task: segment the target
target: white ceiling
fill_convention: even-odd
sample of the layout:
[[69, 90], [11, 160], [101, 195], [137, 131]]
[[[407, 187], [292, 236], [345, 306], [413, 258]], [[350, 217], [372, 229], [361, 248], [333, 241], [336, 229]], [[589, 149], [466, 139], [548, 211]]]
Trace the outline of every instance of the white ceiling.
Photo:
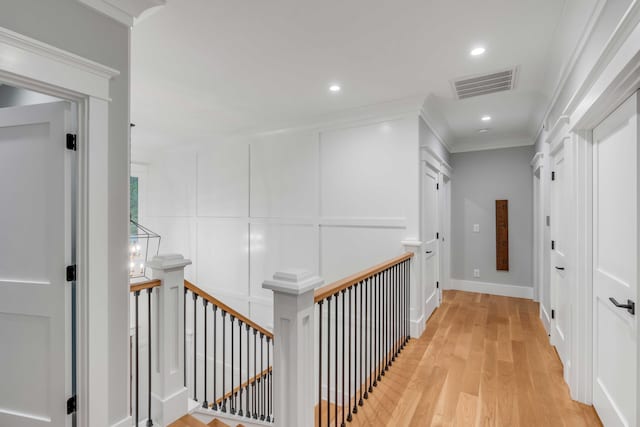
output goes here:
[[[435, 125], [455, 150], [532, 143], [562, 71], [573, 51], [595, 6], [596, 0], [354, 0], [346, 1], [270, 0], [169, 0], [166, 7], [134, 26], [132, 40], [132, 119], [136, 124], [134, 144], [174, 144], [200, 142], [218, 134], [258, 128], [276, 128], [354, 108], [419, 96], [426, 98], [426, 110], [434, 112]], [[499, 70], [518, 66], [516, 90], [458, 101], [453, 95], [451, 79]], [[470, 49], [481, 44], [488, 50], [482, 57], [470, 57]], [[328, 86], [336, 81], [344, 89], [338, 94], [329, 93]], [[494, 118], [487, 125], [479, 120], [486, 113]], [[476, 133], [482, 127], [492, 128], [487, 134]]]

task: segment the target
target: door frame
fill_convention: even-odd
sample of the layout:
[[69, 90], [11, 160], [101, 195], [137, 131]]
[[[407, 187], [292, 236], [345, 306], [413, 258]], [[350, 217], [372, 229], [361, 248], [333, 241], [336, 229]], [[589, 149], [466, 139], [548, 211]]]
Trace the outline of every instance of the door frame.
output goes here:
[[[594, 128], [629, 97], [640, 88], [640, 2], [633, 2], [589, 71], [560, 113], [560, 117], [550, 129], [545, 141], [552, 145], [565, 138], [568, 150], [566, 154], [572, 163], [569, 187], [573, 193], [570, 209], [576, 220], [571, 230], [572, 258], [570, 266], [575, 266], [571, 280], [582, 285], [574, 287], [575, 309], [573, 314], [572, 349], [573, 359], [571, 373], [568, 383], [572, 398], [591, 405], [593, 394], [593, 285], [592, 262], [593, 252], [592, 187], [593, 177], [592, 134]], [[640, 426], [640, 396], [639, 392], [636, 417], [636, 424]], [[637, 368], [639, 385], [640, 383], [640, 359]], [[640, 329], [637, 337], [640, 343]]]
[[108, 418], [108, 375], [109, 371], [108, 322], [108, 305], [104, 303], [108, 299], [108, 164], [109, 90], [110, 80], [119, 75], [118, 71], [10, 30], [0, 27], [0, 79], [8, 84], [36, 91], [74, 102], [78, 105], [77, 157], [76, 256], [78, 271], [76, 286], [76, 301], [77, 323], [76, 335], [77, 355], [76, 360], [78, 409], [76, 415], [78, 425], [104, 425]]

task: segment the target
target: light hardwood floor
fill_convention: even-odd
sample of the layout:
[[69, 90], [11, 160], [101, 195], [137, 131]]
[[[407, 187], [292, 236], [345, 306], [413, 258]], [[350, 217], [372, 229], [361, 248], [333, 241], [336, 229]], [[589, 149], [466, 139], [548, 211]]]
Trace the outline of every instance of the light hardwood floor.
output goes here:
[[442, 304], [427, 322], [426, 331], [420, 339], [412, 340], [349, 425], [356, 426], [593, 426], [602, 425], [593, 408], [571, 400], [567, 386], [563, 379], [561, 364], [538, 317], [538, 304], [529, 300], [455, 291], [445, 291]]

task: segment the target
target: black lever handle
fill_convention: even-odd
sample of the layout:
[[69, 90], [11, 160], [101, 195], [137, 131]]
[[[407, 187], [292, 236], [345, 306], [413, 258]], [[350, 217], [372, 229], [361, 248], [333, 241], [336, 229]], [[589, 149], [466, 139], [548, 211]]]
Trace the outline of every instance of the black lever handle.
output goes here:
[[635, 316], [635, 303], [631, 300], [627, 300], [627, 304], [622, 304], [618, 303], [616, 299], [612, 297], [608, 298], [616, 307], [620, 308], [625, 309], [630, 313]]
[[433, 252], [431, 251], [426, 251], [426, 254], [430, 254]]
[[566, 268], [562, 267], [555, 266], [555, 269], [562, 271], [566, 270], [564, 269]]

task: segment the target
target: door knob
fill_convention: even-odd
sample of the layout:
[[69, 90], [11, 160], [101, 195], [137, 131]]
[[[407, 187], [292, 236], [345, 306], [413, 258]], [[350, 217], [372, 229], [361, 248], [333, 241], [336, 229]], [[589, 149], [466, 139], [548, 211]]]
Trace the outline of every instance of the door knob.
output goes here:
[[622, 304], [618, 303], [616, 299], [612, 297], [608, 298], [616, 307], [620, 308], [625, 309], [630, 313], [635, 316], [635, 303], [631, 300], [627, 300], [627, 304]]
[[560, 271], [564, 271], [565, 269], [566, 268], [562, 267], [555, 266], [555, 269]]

